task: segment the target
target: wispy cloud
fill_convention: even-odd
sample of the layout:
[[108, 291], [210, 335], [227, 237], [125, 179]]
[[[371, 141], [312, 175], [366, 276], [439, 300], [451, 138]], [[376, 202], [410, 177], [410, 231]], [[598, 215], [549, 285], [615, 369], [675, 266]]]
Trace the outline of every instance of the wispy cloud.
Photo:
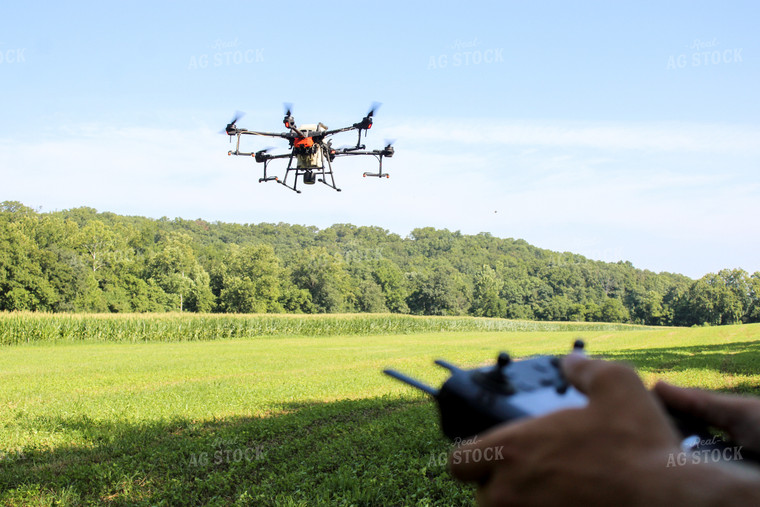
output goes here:
[[753, 125], [704, 124], [677, 122], [640, 123], [502, 120], [482, 119], [462, 121], [440, 120], [413, 121], [389, 127], [400, 138], [422, 142], [456, 143], [469, 145], [576, 148], [590, 148], [602, 150], [644, 150], [690, 152], [736, 152], [760, 154], [760, 128]]

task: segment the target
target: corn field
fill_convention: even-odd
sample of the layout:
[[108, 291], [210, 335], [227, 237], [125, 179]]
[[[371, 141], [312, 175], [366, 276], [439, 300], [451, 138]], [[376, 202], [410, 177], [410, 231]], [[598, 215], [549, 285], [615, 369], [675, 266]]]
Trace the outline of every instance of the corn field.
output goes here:
[[407, 334], [428, 332], [583, 331], [598, 331], [645, 328], [620, 324], [562, 322], [543, 322], [464, 317], [438, 317], [389, 314], [292, 315], [276, 314], [237, 315], [223, 314], [57, 314], [22, 312], [0, 313], [0, 345], [14, 345], [28, 343], [80, 342], [169, 342], [290, 336], [318, 336]]

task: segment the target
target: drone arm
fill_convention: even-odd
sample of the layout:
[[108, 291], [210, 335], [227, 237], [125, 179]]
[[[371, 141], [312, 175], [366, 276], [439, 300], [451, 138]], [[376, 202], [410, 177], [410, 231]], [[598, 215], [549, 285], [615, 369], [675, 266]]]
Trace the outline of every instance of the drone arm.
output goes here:
[[355, 130], [357, 127], [353, 126], [348, 126], [350, 127], [345, 127], [336, 129], [328, 130], [324, 131], [319, 134], [324, 137], [332, 135], [339, 133]]
[[366, 150], [355, 150], [343, 148], [344, 149], [337, 149], [333, 151], [336, 156], [361, 155], [380, 155], [382, 152], [382, 150], [374, 150], [370, 151]]
[[265, 156], [267, 160], [278, 159], [290, 158], [292, 156], [290, 152], [286, 154], [272, 155], [265, 155]]
[[347, 148], [333, 150], [334, 156], [355, 155], [369, 155], [389, 157], [389, 158], [393, 156], [393, 151], [392, 147], [379, 150], [358, 150]]
[[306, 137], [306, 135], [294, 125], [290, 125], [290, 127], [289, 127], [297, 136], [302, 138]]
[[265, 160], [288, 158], [292, 155], [290, 153], [277, 155], [270, 155], [265, 152], [267, 150], [263, 150], [258, 152], [248, 152], [232, 151], [228, 151], [229, 156], [233, 155], [240, 156], [252, 157], [256, 158], [256, 162], [262, 162]]
[[279, 133], [267, 132], [263, 132], [243, 130], [238, 132], [238, 135], [243, 135], [243, 134], [260, 136], [273, 137], [278, 137], [288, 139], [292, 138], [293, 134], [289, 132]]

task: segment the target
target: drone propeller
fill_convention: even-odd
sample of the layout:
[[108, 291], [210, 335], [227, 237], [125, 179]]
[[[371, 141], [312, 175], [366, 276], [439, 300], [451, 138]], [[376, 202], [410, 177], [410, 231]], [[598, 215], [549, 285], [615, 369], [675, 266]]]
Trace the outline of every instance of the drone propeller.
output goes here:
[[283, 121], [285, 127], [289, 129], [292, 127], [296, 127], [295, 121], [292, 115], [292, 111], [293, 107], [292, 103], [286, 103], [282, 103], [285, 110], [285, 115]]
[[274, 149], [274, 147], [270, 146], [263, 149], [259, 150], [254, 153], [255, 160], [260, 163], [270, 158], [267, 154], [270, 151]]
[[231, 136], [236, 133], [236, 129], [235, 125], [237, 121], [243, 117], [245, 113], [241, 111], [236, 111], [235, 114], [224, 130], [220, 131], [220, 133], [224, 133]]
[[382, 156], [388, 157], [388, 158], [392, 157], [395, 151], [393, 147], [394, 142], [395, 144], [395, 139], [385, 139], [385, 146], [383, 150], [382, 151]]
[[353, 127], [360, 130], [367, 130], [371, 128], [373, 123], [373, 118], [372, 118], [377, 110], [382, 104], [378, 102], [373, 102], [366, 116], [362, 120], [362, 121], [354, 124]]
[[372, 103], [367, 115], [368, 118], [371, 118], [374, 114], [380, 107], [383, 103], [377, 102], [376, 101]]
[[245, 112], [244, 112], [237, 110], [231, 122], [229, 122], [233, 125], [240, 119], [244, 116], [245, 116]]

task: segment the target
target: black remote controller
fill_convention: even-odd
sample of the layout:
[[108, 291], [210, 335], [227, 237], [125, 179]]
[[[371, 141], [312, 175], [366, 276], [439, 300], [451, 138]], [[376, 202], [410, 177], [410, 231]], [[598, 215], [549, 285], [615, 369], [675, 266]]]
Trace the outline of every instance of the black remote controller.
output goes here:
[[[507, 353], [501, 352], [495, 365], [468, 370], [461, 369], [443, 360], [434, 361], [451, 372], [450, 378], [437, 390], [394, 370], [386, 369], [384, 373], [431, 395], [437, 402], [440, 414], [442, 432], [453, 441], [458, 441], [475, 436], [497, 425], [525, 417], [537, 417], [563, 409], [584, 407], [587, 403], [586, 396], [567, 383], [561, 371], [559, 358], [555, 356], [536, 356], [513, 362]], [[760, 464], [760, 455], [735, 444], [715, 437], [705, 424], [671, 410], [668, 414], [683, 437], [682, 448], [687, 455], [676, 458], [685, 462], [699, 458], [705, 462], [745, 460]], [[583, 353], [584, 343], [580, 340], [576, 340], [573, 347], [573, 353]]]
[[[508, 354], [502, 352], [498, 357], [496, 365], [469, 370], [464, 370], [442, 360], [434, 361], [451, 372], [451, 377], [437, 390], [394, 370], [385, 369], [384, 373], [432, 395], [438, 403], [443, 433], [452, 440], [463, 439], [480, 433], [496, 425], [524, 417], [534, 417], [544, 415], [564, 408], [583, 407], [587, 402], [586, 397], [566, 382], [559, 367], [559, 358], [554, 356], [537, 356], [513, 362]], [[584, 343], [577, 339], [572, 350], [577, 353], [583, 351]]]

